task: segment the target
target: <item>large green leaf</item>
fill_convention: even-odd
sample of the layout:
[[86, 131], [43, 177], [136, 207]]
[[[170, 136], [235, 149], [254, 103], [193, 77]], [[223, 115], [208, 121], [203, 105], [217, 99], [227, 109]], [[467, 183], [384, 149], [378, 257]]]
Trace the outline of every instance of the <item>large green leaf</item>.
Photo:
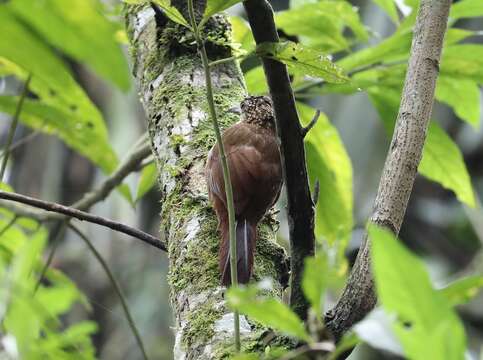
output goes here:
[[478, 82], [479, 84], [483, 84], [483, 45], [471, 44], [456, 44], [444, 48], [442, 56], [441, 67], [441, 75], [448, 75], [457, 78], [466, 78]]
[[471, 180], [464, 162], [463, 157], [459, 148], [446, 133], [443, 129], [433, 122], [430, 125], [425, 145], [423, 151], [423, 155], [418, 170], [422, 174], [428, 178], [439, 183], [446, 188], [454, 191], [458, 199], [469, 206], [475, 207], [475, 200]]
[[450, 16], [451, 19], [469, 18], [474, 17], [483, 17], [483, 2], [480, 0], [463, 0], [458, 2], [457, 2], [451, 7]]
[[262, 65], [257, 67], [250, 70], [244, 74], [247, 87], [249, 93], [253, 95], [260, 95], [268, 93], [268, 87], [265, 76], [264, 71]]
[[303, 46], [293, 42], [279, 42], [273, 43], [267, 42], [258, 45], [256, 50], [259, 55], [277, 60], [287, 65], [290, 71], [295, 74], [308, 75], [321, 78], [330, 83], [345, 83], [348, 79], [343, 73], [342, 69], [335, 65], [329, 58], [318, 51]]
[[347, 2], [341, 1], [324, 0], [318, 2], [305, 4], [292, 9], [276, 13], [276, 25], [289, 35], [300, 36], [303, 42], [312, 47], [328, 52], [335, 52], [346, 49], [350, 46], [349, 42], [343, 35], [344, 28], [348, 26], [355, 35], [357, 40], [366, 42], [369, 36], [364, 26], [361, 22], [358, 14], [354, 7]]
[[302, 281], [302, 287], [305, 296], [309, 301], [311, 306], [317, 315], [323, 314], [324, 300], [326, 290], [329, 285], [331, 273], [327, 256], [325, 253], [317, 254], [317, 257], [309, 257], [305, 259], [304, 271]]
[[[439, 183], [444, 187], [454, 192], [459, 200], [472, 207], [475, 205], [475, 201], [472, 187], [469, 175], [460, 150], [453, 141], [436, 123], [432, 122], [429, 127], [426, 141], [423, 151], [423, 156], [418, 171], [427, 178]], [[388, 133], [392, 134], [398, 110], [400, 98], [400, 89], [384, 87], [373, 87], [369, 89], [369, 95], [371, 100], [378, 111]]]
[[[25, 99], [20, 117], [20, 121], [31, 128], [39, 130], [46, 133], [56, 135], [78, 152], [88, 158], [94, 163], [107, 172], [111, 172], [115, 168], [117, 161], [116, 155], [109, 145], [106, 134], [103, 129], [90, 122], [91, 119], [83, 117], [80, 113], [61, 109], [36, 100]], [[15, 111], [18, 101], [18, 97], [0, 96], [0, 111], [12, 115]]]
[[233, 309], [238, 311], [263, 325], [305, 341], [310, 341], [310, 337], [306, 331], [302, 321], [288, 306], [274, 298], [258, 296], [258, 288], [254, 286], [244, 288], [230, 288], [227, 293], [227, 299], [229, 306]]
[[8, 6], [16, 15], [39, 33], [51, 44], [80, 62], [88, 64], [100, 75], [111, 81], [124, 91], [130, 87], [130, 79], [126, 60], [116, 39], [116, 33], [121, 30], [120, 24], [113, 23], [104, 16], [99, 2], [91, 0], [48, 0], [42, 1], [17, 0], [8, 2]]
[[[352, 213], [353, 205], [352, 180], [352, 167], [350, 159], [336, 129], [330, 123], [325, 114], [321, 114], [317, 123], [306, 136], [305, 141], [308, 171], [312, 188], [317, 180], [320, 185], [319, 196], [316, 207], [315, 232], [317, 237], [326, 239], [330, 245], [336, 246], [341, 257], [351, 234], [353, 223]], [[315, 110], [298, 102], [297, 107], [303, 125], [307, 125], [314, 116]]]
[[346, 71], [350, 71], [359, 68], [374, 64], [393, 62], [404, 60], [408, 56], [411, 44], [412, 33], [408, 30], [403, 31], [399, 31], [376, 45], [356, 52], [345, 57], [336, 63]]
[[237, 16], [230, 16], [229, 18], [232, 28], [232, 32], [233, 42], [236, 44], [240, 44], [241, 49], [247, 53], [252, 52], [255, 48], [255, 42], [250, 28], [247, 22], [243, 19]]
[[372, 242], [371, 250], [372, 254], [372, 267], [379, 299], [387, 313], [396, 315], [396, 319], [393, 325], [396, 333], [402, 344], [407, 357], [414, 360], [440, 359], [445, 360], [463, 359], [466, 346], [466, 338], [463, 325], [452, 309], [446, 298], [432, 287], [427, 271], [421, 261], [400, 244], [389, 231], [371, 226], [369, 231]]
[[8, 68], [14, 72], [13, 74], [23, 79], [31, 72], [33, 76], [29, 89], [35, 93], [47, 104], [64, 109], [78, 115], [90, 122], [94, 128], [107, 139], [107, 130], [100, 113], [71, 75], [65, 64], [59, 59], [45, 43], [14, 17], [8, 9], [4, 8], [0, 12], [0, 33], [9, 35], [2, 37], [0, 44], [0, 68], [3, 63], [1, 59], [2, 57], [19, 66]]

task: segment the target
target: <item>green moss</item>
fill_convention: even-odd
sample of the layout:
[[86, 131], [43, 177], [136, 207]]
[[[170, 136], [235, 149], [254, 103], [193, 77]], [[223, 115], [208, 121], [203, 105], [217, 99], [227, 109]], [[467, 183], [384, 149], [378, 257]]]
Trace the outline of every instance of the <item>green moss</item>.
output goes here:
[[209, 341], [214, 335], [214, 323], [222, 316], [223, 312], [221, 309], [216, 309], [214, 299], [209, 299], [207, 301], [192, 311], [187, 318], [187, 323], [183, 332], [182, 343], [188, 347], [194, 344], [199, 343], [203, 344]]

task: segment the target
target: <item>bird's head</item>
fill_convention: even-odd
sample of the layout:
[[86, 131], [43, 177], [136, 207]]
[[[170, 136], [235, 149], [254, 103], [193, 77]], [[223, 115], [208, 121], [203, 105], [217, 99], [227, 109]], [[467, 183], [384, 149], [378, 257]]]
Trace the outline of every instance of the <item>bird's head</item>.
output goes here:
[[274, 115], [272, 106], [272, 102], [270, 98], [266, 96], [247, 96], [241, 103], [241, 120], [248, 123], [255, 124], [262, 127], [266, 128], [270, 128], [274, 129], [275, 127]]

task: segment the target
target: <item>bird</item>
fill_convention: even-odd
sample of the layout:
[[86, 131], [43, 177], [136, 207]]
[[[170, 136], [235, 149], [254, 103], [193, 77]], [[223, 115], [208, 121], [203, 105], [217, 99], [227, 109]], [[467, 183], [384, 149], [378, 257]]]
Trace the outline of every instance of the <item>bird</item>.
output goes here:
[[[238, 283], [243, 284], [248, 283], [252, 275], [255, 247], [257, 236], [257, 225], [266, 213], [276, 202], [280, 194], [283, 181], [282, 172], [281, 157], [271, 99], [266, 96], [248, 96], [240, 104], [241, 115], [240, 121], [229, 127], [222, 133], [222, 139], [228, 164], [233, 192], [236, 227], [237, 271]], [[231, 286], [230, 256], [229, 245], [229, 225], [225, 189], [218, 145], [216, 143], [211, 149], [207, 158], [205, 173], [209, 197], [218, 219], [218, 229], [221, 235], [219, 251], [219, 267], [221, 275], [221, 286]]]

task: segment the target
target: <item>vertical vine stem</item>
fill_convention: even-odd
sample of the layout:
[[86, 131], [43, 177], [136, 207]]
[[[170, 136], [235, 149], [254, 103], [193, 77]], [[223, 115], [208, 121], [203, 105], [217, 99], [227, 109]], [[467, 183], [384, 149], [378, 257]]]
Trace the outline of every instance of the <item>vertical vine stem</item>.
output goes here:
[[25, 83], [17, 105], [15, 113], [10, 127], [4, 152], [3, 151], [4, 156], [2, 162], [0, 172], [0, 181], [3, 181], [5, 171], [9, 156], [9, 150], [12, 143], [13, 139], [18, 123], [18, 122], [23, 105], [25, 99], [28, 92], [29, 85], [33, 74], [29, 74]]
[[[199, 28], [196, 21], [193, 4], [193, 0], [188, 0], [188, 9], [190, 21], [200, 55], [205, 74], [206, 86], [206, 92], [207, 100], [212, 121], [219, 150], [225, 188], [226, 194], [226, 202], [228, 211], [229, 229], [230, 262], [231, 280], [231, 284], [236, 287], [238, 285], [237, 272], [236, 238], [235, 227], [235, 217], [232, 186], [228, 164], [219, 126], [214, 100], [210, 69], [210, 65], [205, 46], [204, 41], [201, 36]], [[234, 313], [234, 325], [235, 348], [238, 353], [241, 347], [240, 338], [239, 314], [236, 310]]]

